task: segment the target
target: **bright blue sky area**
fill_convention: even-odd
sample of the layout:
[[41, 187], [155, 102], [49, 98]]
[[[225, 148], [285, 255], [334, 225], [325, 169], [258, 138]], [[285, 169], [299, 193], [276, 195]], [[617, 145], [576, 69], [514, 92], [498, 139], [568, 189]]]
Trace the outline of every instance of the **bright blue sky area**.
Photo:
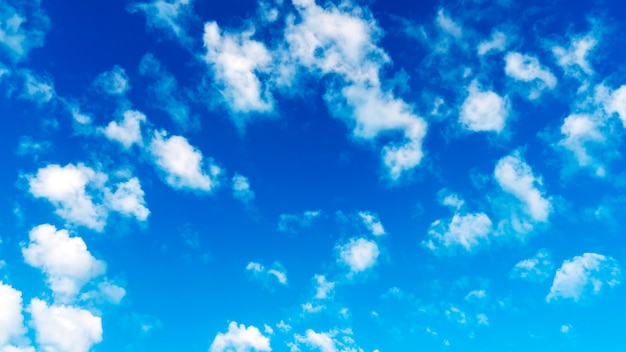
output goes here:
[[623, 351], [626, 346], [620, 334], [626, 319], [623, 284], [626, 170], [623, 157], [626, 120], [626, 10], [620, 1], [432, 1], [316, 2], [312, 0], [214, 1], [186, 0], [118, 1], [0, 1], [0, 158], [0, 351], [325, 351]]

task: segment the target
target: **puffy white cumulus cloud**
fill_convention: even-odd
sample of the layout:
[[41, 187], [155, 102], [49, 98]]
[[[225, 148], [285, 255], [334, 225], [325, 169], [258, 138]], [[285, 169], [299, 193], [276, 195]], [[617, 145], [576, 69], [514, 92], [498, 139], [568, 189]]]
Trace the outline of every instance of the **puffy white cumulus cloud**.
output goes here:
[[557, 271], [550, 291], [546, 298], [548, 302], [558, 298], [571, 299], [577, 302], [587, 294], [598, 295], [605, 286], [612, 287], [620, 284], [621, 272], [619, 265], [615, 259], [600, 254], [592, 253], [585, 253], [581, 256], [577, 256], [571, 259], [564, 261], [562, 265]]
[[622, 121], [624, 127], [626, 127], [626, 85], [624, 85], [619, 88], [613, 92], [608, 100], [605, 104], [605, 110], [610, 114], [617, 114]]
[[422, 244], [432, 251], [436, 251], [443, 247], [453, 249], [457, 247], [461, 247], [468, 252], [472, 251], [483, 242], [487, 242], [492, 231], [492, 222], [486, 214], [482, 213], [471, 213], [467, 214], [455, 214], [448, 224], [442, 220], [437, 220], [432, 223], [428, 232], [429, 239]]
[[295, 334], [295, 343], [292, 344], [292, 351], [300, 351], [299, 346], [301, 344], [305, 344], [308, 348], [308, 350], [316, 350], [322, 352], [363, 352], [363, 349], [357, 345], [353, 337], [353, 332], [351, 328], [346, 328], [340, 330], [336, 329], [326, 332], [317, 332], [311, 329], [306, 330], [305, 335]]
[[102, 133], [110, 140], [120, 143], [125, 149], [129, 149], [134, 144], [143, 145], [141, 130], [141, 124], [146, 121], [146, 117], [142, 112], [131, 110], [126, 110], [123, 115], [123, 119], [121, 122], [111, 121], [106, 128], [102, 129]]
[[544, 192], [537, 187], [542, 185], [542, 179], [535, 177], [531, 168], [521, 157], [518, 152], [501, 158], [496, 165], [494, 175], [497, 182], [504, 191], [511, 194], [523, 203], [526, 214], [530, 216], [532, 220], [539, 222], [546, 222], [552, 210], [552, 205], [549, 199], [544, 196]]
[[529, 95], [530, 100], [538, 97], [543, 89], [553, 89], [557, 83], [557, 79], [548, 69], [541, 65], [539, 61], [536, 57], [516, 52], [511, 52], [506, 55], [505, 60], [505, 73], [516, 80], [527, 82], [534, 82], [535, 86]]
[[5, 351], [5, 349], [9, 349], [9, 343], [26, 333], [26, 329], [23, 324], [24, 320], [22, 312], [22, 293], [11, 286], [0, 281], [0, 351]]
[[[254, 30], [237, 33], [221, 33], [219, 26], [214, 22], [207, 22], [204, 28], [204, 44], [207, 50], [205, 57], [206, 62], [212, 66], [214, 77], [224, 99], [233, 114], [262, 113], [272, 112], [274, 108], [272, 96], [268, 88], [264, 86], [257, 75], [261, 73], [268, 73], [271, 68], [272, 56], [263, 43], [251, 39]], [[235, 120], [239, 127], [243, 127], [243, 121]]]
[[134, 178], [116, 184], [116, 189], [114, 193], [106, 184], [108, 178], [106, 174], [96, 171], [82, 164], [75, 165], [71, 164], [63, 166], [52, 164], [38, 170], [36, 175], [27, 175], [30, 193], [37, 198], [45, 198], [57, 208], [56, 213], [68, 222], [90, 228], [97, 231], [102, 231], [110, 211], [114, 211], [127, 216], [132, 216], [141, 221], [145, 221], [150, 213], [145, 204], [144, 194], [138, 179]]
[[386, 233], [384, 228], [377, 215], [367, 211], [363, 211], [358, 213], [358, 214], [361, 219], [363, 223], [374, 236], [380, 236]]
[[248, 203], [254, 200], [255, 196], [254, 192], [251, 188], [248, 178], [244, 176], [239, 174], [235, 174], [232, 179], [232, 184], [233, 196], [238, 200], [244, 203]]
[[92, 346], [102, 341], [102, 322], [100, 317], [94, 315], [90, 312], [81, 308], [62, 305], [56, 305], [48, 306], [47, 303], [36, 298], [32, 300], [28, 309], [32, 317], [31, 323], [36, 332], [36, 340], [40, 347], [44, 351], [67, 352], [87, 352], [91, 350]]
[[534, 257], [520, 261], [514, 267], [510, 274], [511, 278], [518, 278], [530, 281], [542, 282], [551, 276], [554, 268], [550, 254], [546, 249], [540, 249]]
[[352, 273], [364, 272], [374, 266], [380, 253], [377, 243], [363, 238], [352, 238], [345, 244], [337, 247], [339, 255], [339, 261], [349, 267]]
[[477, 84], [473, 83], [468, 89], [469, 93], [460, 108], [459, 121], [466, 129], [476, 132], [487, 132], [492, 131], [498, 133], [504, 129], [509, 113], [509, 108], [506, 99], [492, 91], [483, 91], [478, 88]]
[[423, 157], [422, 142], [427, 130], [427, 124], [423, 119], [412, 112], [412, 107], [402, 100], [394, 97], [390, 92], [383, 92], [379, 86], [352, 84], [343, 88], [340, 94], [334, 93], [327, 93], [326, 100], [331, 105], [331, 109], [334, 114], [341, 117], [348, 117], [348, 124], [353, 125], [353, 136], [360, 139], [372, 140], [383, 134], [391, 134], [401, 132], [405, 141], [388, 144], [382, 148], [382, 160], [388, 171], [388, 176], [393, 180], [399, 179], [402, 174], [414, 168], [420, 164]]
[[322, 216], [322, 212], [319, 210], [307, 210], [300, 214], [280, 214], [279, 219], [277, 230], [283, 232], [297, 232], [299, 229], [311, 226], [313, 220], [320, 218]]
[[602, 130], [605, 122], [592, 115], [584, 114], [573, 114], [565, 118], [561, 127], [561, 133], [564, 137], [559, 141], [559, 145], [565, 148], [573, 153], [579, 166], [584, 167], [595, 167], [599, 176], [603, 176], [604, 170], [600, 162], [595, 159], [590, 150], [594, 145], [601, 144], [607, 140]]
[[251, 262], [246, 266], [246, 270], [252, 274], [254, 278], [258, 279], [262, 281], [267, 282], [272, 279], [275, 279], [279, 284], [283, 285], [287, 285], [287, 274], [285, 268], [281, 264], [277, 262], [273, 263], [272, 268], [267, 268], [263, 265], [259, 263], [255, 262]]
[[553, 46], [552, 49], [553, 54], [557, 60], [557, 62], [564, 70], [568, 74], [575, 76], [579, 76], [582, 74], [589, 75], [593, 74], [593, 70], [590, 65], [587, 58], [590, 51], [594, 49], [598, 42], [597, 41], [593, 34], [586, 34], [588, 35], [575, 37], [569, 42], [569, 47], [565, 48], [560, 46]]
[[93, 257], [88, 250], [84, 241], [79, 237], [70, 237], [68, 230], [57, 230], [53, 225], [46, 224], [35, 227], [29, 232], [29, 245], [21, 250], [27, 264], [40, 269], [46, 274], [48, 283], [56, 298], [62, 301], [68, 301], [74, 298], [86, 282], [104, 273], [106, 268], [105, 263]]
[[35, 198], [45, 198], [57, 207], [56, 213], [69, 222], [88, 227], [95, 230], [100, 231], [104, 228], [106, 219], [106, 210], [94, 204], [92, 197], [87, 191], [88, 185], [100, 188], [106, 180], [107, 176], [81, 164], [76, 165], [70, 164], [63, 166], [52, 164], [38, 170], [36, 176], [28, 175], [29, 191]]
[[96, 78], [94, 82], [94, 86], [100, 89], [104, 92], [110, 95], [122, 95], [126, 93], [130, 88], [129, 80], [127, 75], [125, 71], [122, 67], [118, 66], [114, 66], [110, 71], [103, 72]]
[[163, 30], [168, 36], [172, 36], [180, 40], [186, 45], [190, 39], [186, 35], [185, 24], [194, 18], [192, 11], [191, 0], [154, 0], [149, 2], [131, 4], [128, 8], [131, 13], [139, 12], [143, 12], [146, 17], [148, 27]]
[[141, 221], [145, 221], [148, 217], [150, 213], [149, 209], [146, 206], [144, 198], [144, 192], [137, 177], [132, 177], [127, 181], [117, 183], [115, 192], [106, 191], [106, 203], [108, 208], [119, 213], [129, 216], [132, 216]]
[[315, 298], [321, 300], [326, 299], [332, 296], [335, 286], [335, 282], [328, 281], [324, 275], [315, 275], [314, 279], [316, 286], [316, 291]]
[[30, 1], [8, 2], [6, 1], [0, 2], [0, 48], [14, 61], [20, 61], [24, 59], [32, 49], [42, 46], [49, 26], [49, 19], [40, 6], [41, 0]]
[[296, 335], [296, 341], [307, 344], [311, 348], [318, 350], [322, 352], [336, 352], [338, 351], [334, 340], [332, 335], [328, 333], [318, 333], [311, 329], [307, 329], [304, 336]]
[[243, 352], [258, 351], [256, 352], [268, 351], [272, 351], [270, 344], [270, 339], [262, 334], [259, 329], [253, 326], [246, 327], [243, 323], [238, 326], [236, 322], [230, 322], [227, 333], [218, 333], [210, 347], [209, 352], [225, 352], [230, 351]]
[[185, 189], [206, 192], [210, 192], [218, 186], [218, 176], [222, 170], [210, 160], [207, 161], [208, 165], [205, 172], [204, 160], [202, 153], [190, 144], [187, 139], [181, 136], [175, 136], [167, 137], [166, 133], [157, 131], [154, 136], [150, 144], [149, 148], [154, 158], [154, 163], [162, 170], [165, 175], [165, 181], [172, 187], [176, 189]]

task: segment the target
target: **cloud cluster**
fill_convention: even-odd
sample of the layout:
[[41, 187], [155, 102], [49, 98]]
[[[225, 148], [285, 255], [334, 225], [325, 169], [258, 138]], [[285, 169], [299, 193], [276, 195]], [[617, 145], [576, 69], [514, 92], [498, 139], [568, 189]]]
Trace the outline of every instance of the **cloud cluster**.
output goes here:
[[209, 349], [210, 352], [244, 351], [250, 351], [267, 352], [272, 351], [269, 338], [262, 334], [256, 326], [250, 326], [246, 327], [243, 323], [239, 325], [235, 322], [230, 322], [227, 333], [218, 333], [214, 339]]

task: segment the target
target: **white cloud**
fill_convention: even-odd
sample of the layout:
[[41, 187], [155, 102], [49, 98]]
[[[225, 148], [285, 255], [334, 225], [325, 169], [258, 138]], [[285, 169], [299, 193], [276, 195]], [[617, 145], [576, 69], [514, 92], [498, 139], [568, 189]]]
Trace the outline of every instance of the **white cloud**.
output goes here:
[[115, 284], [107, 280], [105, 280], [97, 284], [97, 290], [86, 292], [80, 295], [80, 301], [88, 301], [92, 300], [98, 303], [102, 303], [104, 302], [114, 304], [119, 304], [126, 295], [126, 290], [122, 287]]
[[150, 2], [131, 4], [128, 8], [132, 14], [139, 11], [144, 13], [146, 17], [148, 27], [165, 31], [166, 35], [175, 37], [184, 44], [188, 44], [190, 39], [187, 37], [186, 28], [186, 24], [194, 19], [191, 4], [193, 0], [153, 0]]
[[597, 44], [597, 40], [591, 33], [585, 36], [572, 38], [568, 48], [557, 46], [552, 47], [552, 51], [558, 63], [564, 70], [568, 74], [575, 76], [580, 76], [581, 74], [592, 75], [593, 71], [588, 61], [588, 55], [590, 51], [594, 49]]
[[623, 85], [612, 93], [609, 100], [605, 103], [605, 110], [610, 114], [617, 114], [622, 121], [624, 127], [626, 127], [626, 85]]
[[326, 299], [332, 296], [335, 285], [335, 283], [328, 281], [324, 275], [315, 275], [316, 291], [315, 298], [321, 300]]
[[365, 271], [374, 266], [380, 253], [378, 246], [376, 242], [361, 238], [351, 238], [348, 243], [337, 247], [339, 255], [338, 261], [350, 267], [351, 273], [357, 273]]
[[312, 305], [314, 304], [310, 302], [306, 302], [308, 303], [302, 304], [302, 308], [304, 312], [311, 313], [316, 313], [321, 311], [326, 308], [324, 305]]
[[102, 322], [100, 317], [95, 316], [88, 311], [77, 307], [73, 307], [62, 305], [55, 305], [49, 306], [42, 300], [36, 298], [31, 301], [29, 311], [32, 317], [31, 323], [36, 332], [36, 340], [40, 347], [44, 351], [83, 352], [87, 352], [91, 350], [92, 346], [102, 341]]
[[541, 282], [549, 278], [552, 274], [554, 267], [551, 260], [550, 254], [546, 249], [542, 249], [537, 252], [535, 256], [531, 258], [523, 260], [516, 264], [511, 272], [510, 276], [514, 278], [518, 278], [531, 281]]
[[572, 328], [572, 325], [568, 324], [563, 324], [565, 325], [561, 325], [560, 330], [561, 332], [565, 334], [569, 333]]
[[8, 55], [13, 61], [20, 61], [24, 59], [32, 49], [42, 46], [49, 26], [49, 19], [40, 7], [40, 1], [28, 1], [26, 2], [0, 2], [0, 46]]
[[8, 344], [12, 342], [16, 342], [15, 340], [27, 333], [23, 323], [24, 319], [22, 312], [22, 293], [9, 285], [0, 282], [0, 350], [4, 351], [4, 349], [8, 348]]
[[54, 84], [50, 78], [37, 75], [28, 70], [20, 70], [19, 74], [23, 81], [23, 89], [20, 96], [24, 99], [30, 100], [40, 105], [51, 101], [56, 95]]
[[35, 198], [45, 198], [57, 208], [56, 213], [68, 222], [88, 227], [100, 232], [104, 227], [106, 220], [106, 210], [94, 204], [92, 197], [87, 193], [87, 186], [94, 186], [100, 189], [106, 180], [107, 176], [81, 164], [75, 165], [69, 164], [63, 167], [53, 164], [38, 170], [36, 176], [28, 175], [29, 191]]
[[308, 210], [300, 214], [281, 214], [279, 217], [279, 221], [277, 229], [282, 232], [289, 232], [296, 233], [299, 229], [311, 226], [313, 220], [318, 219], [322, 214], [320, 210]]
[[615, 259], [600, 254], [592, 253], [585, 253], [581, 256], [576, 256], [569, 260], [565, 260], [562, 265], [557, 271], [550, 291], [546, 298], [548, 302], [558, 298], [571, 299], [576, 302], [588, 295], [598, 295], [605, 286], [612, 287], [620, 284], [621, 272], [619, 265]]
[[104, 72], [99, 75], [94, 82], [94, 86], [100, 89], [104, 92], [110, 95], [122, 95], [126, 93], [130, 88], [128, 77], [125, 71], [122, 67], [116, 65], [109, 71]]
[[456, 39], [461, 39], [462, 35], [463, 35], [463, 31], [462, 27], [446, 14], [443, 9], [439, 9], [436, 17], [435, 22], [439, 28], [440, 28], [445, 32]]
[[448, 206], [454, 209], [459, 210], [464, 206], [465, 202], [462, 198], [457, 195], [458, 194], [450, 193], [452, 194], [447, 194], [441, 201], [442, 206], [443, 205]]
[[541, 177], [537, 178], [533, 175], [531, 167], [524, 161], [518, 152], [504, 157], [498, 161], [494, 173], [495, 179], [503, 190], [517, 198], [523, 204], [525, 213], [531, 217], [531, 219], [537, 222], [546, 222], [552, 210], [552, 206], [549, 199], [544, 196], [544, 192], [538, 188], [542, 183]]
[[146, 206], [144, 198], [144, 192], [139, 181], [135, 176], [127, 181], [117, 183], [115, 192], [111, 193], [107, 188], [106, 193], [106, 203], [108, 208], [127, 216], [134, 216], [137, 220], [144, 221], [148, 218], [150, 212]]
[[239, 200], [244, 203], [248, 203], [254, 200], [255, 196], [254, 192], [251, 188], [248, 178], [244, 176], [239, 174], [235, 174], [232, 179], [232, 186], [233, 194], [234, 198]]
[[507, 40], [507, 36], [503, 33], [499, 31], [494, 31], [491, 36], [489, 40], [483, 41], [479, 44], [477, 48], [477, 52], [479, 56], [483, 56], [492, 52], [500, 52], [506, 50]]
[[480, 90], [476, 83], [472, 83], [468, 90], [469, 94], [463, 103], [460, 110], [459, 121], [466, 129], [476, 132], [487, 132], [492, 131], [498, 133], [502, 131], [506, 125], [506, 121], [509, 115], [509, 109], [507, 101], [496, 93], [492, 91], [484, 91]]
[[445, 314], [448, 319], [453, 322], [463, 325], [467, 324], [467, 319], [466, 315], [462, 310], [457, 307], [451, 305], [449, 309], [445, 310]]
[[146, 116], [141, 112], [132, 110], [128, 110], [123, 113], [123, 118], [122, 122], [112, 121], [102, 131], [106, 137], [110, 140], [119, 142], [125, 149], [129, 149], [134, 144], [142, 145], [143, 143], [141, 132], [141, 124], [146, 121]]
[[71, 301], [78, 293], [84, 284], [105, 272], [105, 263], [94, 258], [88, 250], [84, 241], [79, 237], [70, 237], [68, 230], [57, 230], [53, 225], [45, 224], [34, 228], [30, 231], [28, 247], [21, 249], [26, 263], [41, 270], [46, 274], [48, 284], [58, 300], [64, 302]]
[[308, 329], [305, 334], [305, 336], [296, 335], [296, 341], [301, 343], [305, 343], [312, 348], [320, 351], [321, 352], [338, 352], [333, 337], [330, 333], [318, 333], [311, 329]]
[[537, 99], [543, 89], [553, 89], [557, 83], [557, 79], [548, 69], [541, 65], [539, 61], [536, 57], [516, 52], [511, 52], [506, 55], [505, 60], [505, 72], [508, 76], [520, 81], [533, 83], [533, 87], [529, 94], [530, 99]]
[[263, 265], [259, 263], [255, 262], [249, 262], [247, 266], [246, 265], [246, 270], [251, 273], [253, 277], [266, 283], [275, 280], [282, 285], [287, 285], [287, 274], [285, 269], [280, 263], [276, 262], [273, 263], [271, 268], [267, 268]]
[[362, 211], [357, 214], [361, 217], [363, 223], [374, 236], [380, 236], [386, 233], [384, 228], [382, 224], [378, 218], [377, 215], [366, 211]]
[[54, 163], [38, 170], [36, 175], [27, 175], [30, 193], [37, 198], [45, 198], [57, 208], [55, 213], [70, 223], [84, 226], [97, 231], [102, 231], [110, 211], [115, 211], [127, 216], [132, 216], [141, 221], [146, 220], [149, 214], [143, 196], [144, 194], [138, 179], [134, 178], [116, 184], [117, 190], [113, 193], [106, 185], [107, 175], [80, 164], [76, 165], [70, 164], [62, 167]]
[[150, 144], [150, 151], [153, 155], [155, 164], [164, 172], [166, 182], [172, 187], [176, 189], [185, 189], [206, 192], [210, 192], [218, 186], [217, 176], [221, 173], [221, 169], [210, 160], [207, 161], [208, 165], [206, 172], [203, 165], [205, 161], [201, 152], [194, 147], [182, 136], [175, 136], [167, 137], [166, 132], [160, 132], [156, 132]]
[[248, 352], [253, 350], [258, 352], [267, 351], [271, 351], [270, 342], [269, 338], [262, 335], [258, 328], [251, 326], [247, 327], [241, 323], [238, 327], [237, 322], [230, 322], [227, 333], [218, 333], [210, 347], [209, 352], [225, 352], [229, 351]]
[[[237, 33], [221, 33], [220, 29], [215, 22], [207, 22], [204, 28], [204, 44], [207, 50], [205, 61], [212, 66], [215, 80], [228, 107], [233, 114], [266, 113], [273, 111], [274, 107], [273, 98], [268, 88], [260, 80], [257, 74], [268, 73], [271, 67], [272, 56], [263, 43], [251, 39], [255, 30], [250, 30]], [[236, 119], [235, 122], [241, 129], [245, 121]]]
[[462, 214], [456, 213], [452, 218], [448, 224], [442, 220], [437, 220], [432, 223], [428, 232], [429, 239], [422, 244], [432, 251], [439, 251], [441, 246], [452, 249], [461, 247], [466, 251], [471, 252], [482, 243], [487, 242], [492, 231], [492, 223], [489, 217], [483, 213], [474, 213]]
[[183, 129], [187, 129], [195, 126], [196, 121], [192, 118], [190, 108], [179, 90], [176, 78], [164, 68], [160, 61], [155, 58], [152, 54], [146, 54], [142, 59], [139, 68], [140, 74], [153, 78], [154, 82], [147, 88], [151, 98], [151, 106], [166, 112], [177, 125]]
[[579, 166], [584, 167], [594, 167], [598, 176], [604, 176], [604, 168], [600, 162], [593, 156], [590, 150], [595, 145], [604, 143], [606, 138], [602, 130], [605, 122], [593, 115], [581, 114], [572, 114], [565, 119], [561, 128], [561, 133], [564, 137], [559, 141], [559, 145], [565, 148], [573, 153]]

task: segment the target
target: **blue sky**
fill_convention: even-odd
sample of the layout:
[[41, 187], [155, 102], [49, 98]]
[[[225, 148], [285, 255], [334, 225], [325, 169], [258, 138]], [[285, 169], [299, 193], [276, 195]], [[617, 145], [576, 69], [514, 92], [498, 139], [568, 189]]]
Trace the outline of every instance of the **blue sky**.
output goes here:
[[232, 1], [154, 0], [150, 1], [0, 0], [0, 157], [0, 351], [237, 351], [387, 352], [392, 351], [623, 351], [626, 345], [621, 337], [626, 315], [623, 281], [626, 172], [623, 140], [626, 123], [626, 7], [619, 1], [405, 1], [236, 0]]

